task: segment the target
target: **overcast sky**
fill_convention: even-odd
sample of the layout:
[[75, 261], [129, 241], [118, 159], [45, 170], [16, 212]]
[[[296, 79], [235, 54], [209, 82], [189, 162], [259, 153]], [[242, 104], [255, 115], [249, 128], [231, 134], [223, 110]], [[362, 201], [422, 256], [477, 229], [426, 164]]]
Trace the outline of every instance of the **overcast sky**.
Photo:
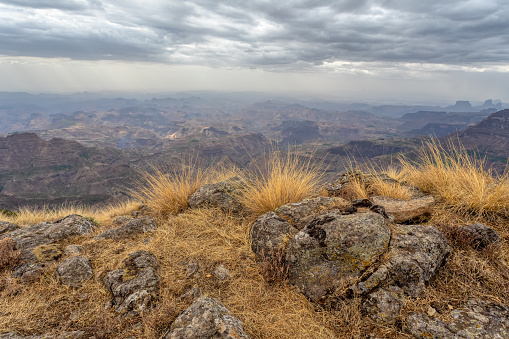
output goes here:
[[282, 0], [194, 0], [0, 0], [0, 91], [59, 92], [111, 90], [159, 91], [190, 90], [228, 90], [280, 92], [306, 94], [341, 100], [364, 100], [424, 101], [501, 99], [509, 103], [509, 1], [505, 0], [335, 0], [286, 1]]

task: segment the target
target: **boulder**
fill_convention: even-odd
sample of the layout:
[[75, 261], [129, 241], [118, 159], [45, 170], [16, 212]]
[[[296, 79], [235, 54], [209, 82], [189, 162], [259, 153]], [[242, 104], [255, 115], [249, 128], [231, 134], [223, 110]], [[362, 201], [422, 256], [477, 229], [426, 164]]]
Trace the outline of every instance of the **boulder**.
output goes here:
[[431, 214], [434, 202], [434, 197], [428, 196], [414, 198], [407, 201], [383, 196], [374, 196], [369, 199], [376, 205], [379, 205], [384, 207], [387, 214], [393, 215], [395, 223], [402, 223], [410, 220], [422, 218], [429, 216]]
[[328, 209], [341, 207], [345, 208], [351, 205], [346, 200], [339, 198], [321, 197], [306, 199], [300, 202], [284, 205], [275, 210], [276, 213], [290, 222], [296, 229], [301, 230], [312, 220]]
[[126, 219], [125, 223], [118, 227], [104, 231], [95, 237], [97, 239], [117, 239], [128, 238], [135, 234], [144, 233], [157, 229], [157, 225], [154, 220], [150, 217], [140, 217], [142, 218], [130, 219]]
[[343, 215], [339, 212], [330, 212], [317, 217], [291, 239], [286, 249], [286, 260], [289, 266], [289, 283], [299, 287], [306, 296], [313, 301], [318, 301], [325, 297], [336, 289], [345, 285], [349, 280], [359, 278], [363, 271], [378, 260], [381, 255], [387, 251], [391, 232], [385, 220], [381, 215], [373, 213], [362, 213]]
[[240, 213], [244, 209], [239, 199], [239, 196], [242, 192], [245, 185], [244, 180], [238, 177], [233, 177], [224, 181], [211, 184], [207, 184], [201, 187], [189, 197], [188, 202], [190, 208], [199, 208], [208, 206], [220, 208], [226, 212]]
[[75, 287], [80, 287], [83, 283], [91, 278], [93, 274], [92, 268], [88, 259], [82, 256], [75, 256], [70, 258], [69, 258], [58, 265], [54, 273], [54, 277], [61, 283], [68, 286]]
[[413, 313], [408, 316], [406, 322], [408, 331], [416, 338], [439, 338], [470, 339], [477, 338], [481, 339], [496, 338], [509, 338], [509, 307], [504, 305], [474, 300], [469, 300], [462, 308], [451, 311], [449, 315], [453, 320], [448, 324], [436, 318], [431, 318], [421, 313]]
[[156, 258], [150, 253], [146, 251], [138, 251], [130, 254], [123, 262], [125, 268], [109, 272], [103, 280], [105, 287], [109, 290], [113, 297], [110, 305], [119, 313], [128, 313], [136, 314], [152, 305], [156, 300], [159, 288], [159, 282], [160, 278], [157, 272], [159, 265]]
[[491, 228], [479, 223], [474, 223], [474, 224], [459, 226], [456, 231], [458, 236], [466, 240], [476, 249], [484, 249], [490, 245], [500, 243], [501, 239], [497, 232]]
[[163, 338], [168, 339], [206, 338], [243, 339], [251, 338], [244, 332], [242, 323], [238, 318], [234, 317], [226, 307], [214, 299], [206, 297], [199, 298], [175, 320], [168, 331]]
[[250, 234], [251, 247], [258, 260], [265, 260], [276, 252], [284, 250], [288, 242], [293, 236], [299, 232], [296, 228], [291, 225], [290, 223], [273, 212], [269, 212], [260, 216], [251, 227]]
[[419, 297], [423, 291], [426, 283], [430, 281], [452, 252], [452, 249], [444, 235], [435, 228], [431, 226], [417, 225], [408, 226], [404, 225], [396, 225], [392, 234], [388, 255], [389, 259], [382, 264], [365, 280], [351, 287], [352, 291], [358, 294], [364, 295], [369, 293], [378, 287], [383, 284], [387, 286], [399, 286], [407, 296]]

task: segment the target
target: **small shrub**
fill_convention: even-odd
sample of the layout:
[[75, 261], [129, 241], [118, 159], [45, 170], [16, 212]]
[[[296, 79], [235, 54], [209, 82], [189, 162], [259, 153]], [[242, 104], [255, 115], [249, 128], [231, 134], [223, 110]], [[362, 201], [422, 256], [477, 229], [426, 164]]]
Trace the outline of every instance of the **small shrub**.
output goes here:
[[16, 266], [21, 263], [21, 252], [16, 250], [15, 249], [15, 244], [11, 238], [5, 238], [0, 240], [0, 271], [12, 268]]

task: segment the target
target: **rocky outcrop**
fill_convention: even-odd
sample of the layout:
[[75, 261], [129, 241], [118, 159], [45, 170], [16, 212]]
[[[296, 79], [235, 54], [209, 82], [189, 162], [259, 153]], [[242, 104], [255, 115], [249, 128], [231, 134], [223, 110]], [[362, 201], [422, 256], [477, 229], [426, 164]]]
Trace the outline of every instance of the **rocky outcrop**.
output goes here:
[[447, 323], [437, 318], [431, 318], [424, 314], [420, 313], [413, 313], [408, 316], [406, 322], [408, 332], [412, 334], [415, 338], [472, 339], [509, 338], [509, 307], [504, 305], [498, 304], [488, 303], [480, 301], [470, 300], [462, 308], [451, 311], [449, 315], [454, 321]]
[[113, 298], [107, 306], [112, 307], [118, 313], [128, 313], [136, 314], [145, 309], [152, 306], [156, 301], [159, 289], [159, 282], [160, 278], [157, 270], [159, 267], [157, 260], [152, 254], [146, 251], [138, 251], [130, 254], [123, 262], [125, 267], [108, 273], [103, 280], [104, 284], [108, 291], [112, 294]]
[[318, 301], [336, 289], [343, 286], [350, 280], [358, 278], [364, 270], [377, 261], [382, 254], [387, 251], [391, 233], [385, 219], [377, 213], [362, 213], [347, 215], [342, 215], [336, 212], [331, 212], [320, 216], [312, 221], [291, 239], [286, 250], [286, 257], [289, 267], [289, 282], [299, 287], [308, 298], [314, 301]]
[[117, 239], [128, 238], [136, 234], [142, 233], [146, 233], [157, 229], [157, 225], [155, 221], [150, 217], [140, 217], [142, 218], [130, 219], [122, 219], [123, 224], [121, 226], [105, 231], [101, 233], [94, 238], [98, 239]]
[[189, 208], [197, 208], [209, 206], [220, 208], [226, 212], [240, 213], [242, 211], [243, 207], [240, 202], [239, 197], [245, 185], [245, 181], [238, 177], [233, 177], [221, 182], [212, 184], [207, 184], [199, 188], [196, 192], [192, 194], [188, 200]]
[[91, 278], [93, 274], [92, 268], [88, 259], [82, 256], [74, 256], [60, 263], [54, 273], [54, 277], [61, 283], [68, 286], [75, 287], [80, 287], [83, 283]]
[[497, 232], [491, 228], [482, 224], [478, 223], [472, 224], [459, 226], [456, 231], [458, 237], [472, 245], [476, 249], [482, 250], [491, 245], [500, 243], [501, 239]]
[[202, 297], [197, 300], [177, 318], [171, 326], [169, 331], [162, 338], [169, 339], [205, 338], [244, 339], [250, 338], [244, 331], [242, 323], [238, 318], [234, 317], [226, 307], [214, 299], [206, 297]]
[[19, 226], [5, 221], [0, 221], [0, 235], [13, 231], [19, 228]]
[[427, 196], [414, 198], [407, 201], [399, 199], [396, 199], [385, 196], [372, 196], [370, 199], [374, 204], [384, 206], [386, 213], [393, 216], [395, 223], [401, 223], [424, 218], [429, 217], [432, 211], [434, 200], [433, 196]]
[[25, 281], [31, 281], [44, 272], [47, 263], [56, 260], [62, 256], [63, 252], [58, 242], [71, 237], [84, 236], [89, 234], [94, 230], [94, 225], [90, 220], [78, 215], [71, 215], [54, 222], [45, 222], [28, 227], [18, 228], [12, 231], [0, 235], [0, 238], [11, 238], [15, 243], [15, 249], [21, 250], [23, 262], [25, 263], [14, 270], [13, 275]]

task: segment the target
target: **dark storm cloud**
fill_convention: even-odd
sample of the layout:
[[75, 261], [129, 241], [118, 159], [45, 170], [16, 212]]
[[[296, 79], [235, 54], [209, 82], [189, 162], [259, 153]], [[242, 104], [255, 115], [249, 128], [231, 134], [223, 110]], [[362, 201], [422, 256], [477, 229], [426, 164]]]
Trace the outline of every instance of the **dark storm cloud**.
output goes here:
[[237, 0], [225, 1], [205, 0], [183, 1], [148, 0], [143, 2], [132, 0], [93, 0], [49, 1], [0, 0], [0, 54], [12, 56], [66, 57], [74, 59], [105, 59], [155, 61], [177, 64], [191, 64], [240, 67], [276, 67], [283, 64], [287, 68], [319, 65], [325, 62], [343, 61], [374, 62], [432, 63], [460, 65], [487, 63], [505, 63], [509, 61], [509, 23], [509, 3], [504, 0], [436, 1], [387, 0], [293, 1], [258, 0], [251, 1]]

